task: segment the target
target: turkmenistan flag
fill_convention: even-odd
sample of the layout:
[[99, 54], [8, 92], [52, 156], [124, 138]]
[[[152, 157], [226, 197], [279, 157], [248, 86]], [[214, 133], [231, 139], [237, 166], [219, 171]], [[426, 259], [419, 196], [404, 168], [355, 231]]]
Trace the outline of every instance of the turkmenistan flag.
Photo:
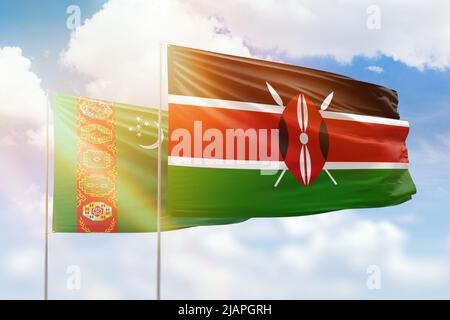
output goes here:
[[[162, 158], [162, 178], [161, 183], [162, 189], [166, 191], [167, 179], [167, 111], [162, 113], [162, 125], [158, 125], [158, 110], [61, 94], [55, 94], [52, 102], [54, 113], [54, 200], [52, 229], [56, 232], [147, 232], [156, 230], [157, 182], [158, 148], [161, 144]], [[165, 209], [166, 193], [162, 192], [162, 230], [168, 230], [201, 225], [229, 223], [243, 221], [242, 218], [233, 219], [217, 217], [170, 217]], [[162, 130], [162, 144], [158, 143], [158, 127]]]
[[362, 82], [336, 74], [273, 62], [238, 57], [175, 46], [168, 46], [169, 126], [167, 208], [171, 217], [207, 217], [236, 218], [297, 216], [350, 208], [380, 207], [399, 204], [410, 199], [416, 190], [408, 170], [408, 156], [405, 142], [409, 129], [409, 123], [400, 119], [397, 109], [398, 98], [395, 91], [376, 85]]

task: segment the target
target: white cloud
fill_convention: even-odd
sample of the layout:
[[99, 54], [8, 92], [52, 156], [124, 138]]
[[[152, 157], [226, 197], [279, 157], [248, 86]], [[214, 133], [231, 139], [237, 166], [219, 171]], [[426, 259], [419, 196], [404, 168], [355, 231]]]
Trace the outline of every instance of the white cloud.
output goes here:
[[[375, 3], [371, 0], [316, 1], [308, 0], [299, 1], [255, 0], [240, 0], [220, 1], [192, 0], [196, 8], [207, 16], [212, 15], [222, 18], [227, 28], [233, 35], [242, 37], [253, 47], [262, 50], [276, 50], [290, 57], [315, 56], [330, 56], [342, 62], [349, 62], [354, 56], [361, 55], [373, 57], [383, 54], [408, 65], [421, 69], [426, 67], [440, 69], [450, 67], [450, 27], [447, 14], [450, 10], [450, 2], [441, 0], [431, 5], [428, 1], [415, 0], [411, 1], [407, 0], [394, 1], [384, 0], [376, 1], [377, 11], [367, 9]], [[379, 8], [380, 16], [380, 29], [368, 29], [367, 20], [375, 17]], [[422, 24], [415, 17], [421, 17]]]
[[[36, 147], [37, 147], [42, 150], [45, 150], [47, 136], [46, 135], [46, 127], [47, 126], [43, 125], [34, 129], [27, 129], [25, 133], [26, 137], [27, 143]], [[49, 136], [49, 146], [53, 146], [53, 129], [52, 122], [50, 119]]]
[[0, 198], [1, 204], [0, 223], [3, 229], [0, 238], [1, 271], [0, 276], [0, 296], [8, 298], [36, 298], [42, 284], [44, 217], [44, 196], [40, 187], [43, 182], [43, 155], [40, 149], [28, 147], [32, 144], [41, 145], [42, 128], [45, 121], [47, 101], [46, 95], [41, 86], [41, 80], [32, 72], [30, 60], [22, 55], [21, 49], [17, 47], [5, 47], [0, 49], [0, 175], [4, 182], [0, 186]]
[[42, 53], [42, 55], [44, 58], [48, 58], [50, 57], [52, 53], [51, 50], [47, 49]]
[[41, 86], [41, 81], [31, 70], [31, 61], [22, 55], [21, 49], [17, 47], [0, 47], [0, 114], [3, 116], [16, 117], [37, 123], [43, 123], [45, 120], [46, 100], [46, 96]]
[[[36, 184], [32, 184], [26, 187], [21, 184], [22, 190], [15, 193], [11, 189], [11, 207], [14, 211], [15, 215], [9, 218], [9, 223], [13, 222], [22, 225], [22, 227], [28, 227], [24, 230], [27, 230], [29, 235], [32, 235], [37, 238], [41, 238], [44, 232], [44, 228], [43, 224], [45, 212], [45, 195]], [[52, 199], [49, 199], [49, 203], [52, 204]]]
[[[424, 165], [429, 165], [447, 163], [450, 161], [450, 132], [439, 132], [441, 133], [434, 134], [427, 139], [421, 138], [423, 137], [418, 138], [416, 144], [412, 146], [410, 151], [411, 159], [419, 164]], [[436, 167], [438, 169], [440, 168]]]
[[148, 106], [156, 106], [159, 102], [159, 80], [160, 42], [172, 43], [223, 52], [249, 56], [249, 51], [242, 39], [220, 31], [224, 26], [221, 22], [214, 18], [197, 13], [190, 5], [182, 1], [110, 0], [105, 6], [82, 26], [76, 29], [72, 36], [67, 48], [61, 55], [62, 64], [90, 77], [91, 81], [86, 86], [86, 93], [90, 96]]
[[384, 72], [384, 69], [382, 67], [374, 65], [372, 65], [367, 67], [367, 70], [372, 71], [372, 72], [380, 74], [380, 73]]
[[[51, 272], [50, 285], [50, 297], [58, 299], [154, 299], [155, 289], [155, 234], [124, 234], [108, 235], [102, 234], [81, 236], [76, 234], [51, 234], [50, 239], [50, 268]], [[78, 290], [72, 290], [67, 286], [67, 282], [74, 273], [67, 272], [69, 266], [78, 266], [80, 285]]]
[[5, 135], [3, 135], [3, 136], [0, 140], [0, 146], [2, 146], [11, 147], [16, 145], [16, 142], [13, 136], [9, 134]]
[[333, 257], [342, 263], [348, 264], [348, 267], [356, 271], [375, 263], [379, 265], [384, 273], [394, 281], [403, 282], [410, 285], [426, 283], [437, 284], [450, 276], [449, 270], [450, 262], [443, 259], [410, 257], [406, 252], [407, 234], [395, 224], [389, 221], [373, 221], [349, 216], [345, 214], [323, 215], [305, 219], [299, 219], [283, 220], [287, 230], [294, 238], [302, 240], [307, 244], [297, 245], [289, 245], [289, 249], [293, 256], [296, 251], [314, 268], [326, 261], [326, 257]]
[[[350, 211], [313, 216], [272, 220], [268, 219], [256, 219], [237, 225], [209, 228], [199, 228], [169, 233], [163, 237], [164, 259], [164, 297], [169, 298], [276, 298], [359, 298], [370, 297], [371, 292], [366, 288], [367, 270], [368, 265], [376, 265], [380, 267], [383, 284], [390, 288], [388, 295], [400, 297], [404, 289], [431, 288], [442, 286], [449, 282], [450, 260], [443, 258], [412, 255], [408, 252], [408, 234], [392, 222], [384, 221], [374, 221], [358, 216]], [[270, 229], [269, 235], [263, 233]]]
[[[163, 298], [188, 298], [193, 299], [244, 298], [370, 298], [372, 293], [366, 286], [368, 265], [380, 266], [383, 288], [381, 294], [388, 297], [403, 297], [405, 290], [413, 292], [410, 297], [421, 298], [420, 290], [446, 288], [449, 283], [449, 261], [444, 257], [413, 255], [408, 252], [408, 234], [394, 224], [386, 221], [373, 221], [352, 212], [341, 212], [314, 216], [280, 219], [256, 219], [236, 225], [196, 228], [162, 234], [163, 251], [162, 290]], [[88, 236], [62, 235], [51, 235], [51, 298], [119, 299], [124, 298], [154, 298], [155, 272], [155, 235], [94, 235]], [[65, 272], [68, 265], [78, 265], [81, 269], [81, 291], [69, 291], [66, 286], [67, 276]]]
[[[160, 42], [170, 43], [247, 56], [251, 54], [247, 45], [277, 60], [287, 57], [330, 56], [341, 62], [350, 62], [354, 56], [363, 55], [369, 57], [384, 55], [420, 69], [427, 67], [440, 69], [450, 66], [450, 35], [444, 7], [450, 6], [446, 1], [439, 6], [431, 6], [423, 1], [394, 2], [385, 0], [378, 2], [381, 13], [380, 30], [367, 29], [366, 22], [368, 18], [367, 8], [372, 5], [372, 1], [319, 1], [233, 0], [224, 2], [216, 1], [193, 0], [189, 2], [177, 0], [159, 1], [133, 0], [110, 0], [95, 15], [74, 31], [67, 47], [60, 55], [60, 62], [65, 66], [87, 76], [89, 80], [82, 93], [89, 96], [155, 107], [159, 102], [159, 80]], [[417, 24], [414, 19], [404, 18], [415, 16], [432, 17], [427, 24]], [[380, 66], [369, 66], [368, 70], [379, 73], [384, 71]]]
[[86, 299], [95, 300], [105, 300], [124, 299], [120, 292], [117, 288], [110, 284], [105, 284], [97, 283], [92, 285], [92, 287], [88, 290]]
[[37, 275], [38, 272], [41, 272], [40, 263], [42, 260], [42, 256], [39, 250], [35, 248], [23, 248], [21, 249], [17, 248], [14, 250], [9, 252], [3, 259], [3, 265], [5, 272], [14, 277], [21, 278], [29, 278]]

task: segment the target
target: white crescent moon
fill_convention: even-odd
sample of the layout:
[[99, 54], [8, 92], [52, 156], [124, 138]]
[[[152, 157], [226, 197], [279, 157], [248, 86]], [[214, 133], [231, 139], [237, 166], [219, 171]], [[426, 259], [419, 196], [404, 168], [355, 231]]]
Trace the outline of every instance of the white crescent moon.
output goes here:
[[160, 127], [159, 123], [155, 121], [156, 122], [154, 122], [158, 129], [160, 130], [161, 134], [161, 140], [160, 142], [158, 137], [158, 141], [150, 145], [139, 145], [141, 148], [149, 150], [155, 149], [157, 148], [163, 143], [164, 139], [164, 133], [162, 129]]

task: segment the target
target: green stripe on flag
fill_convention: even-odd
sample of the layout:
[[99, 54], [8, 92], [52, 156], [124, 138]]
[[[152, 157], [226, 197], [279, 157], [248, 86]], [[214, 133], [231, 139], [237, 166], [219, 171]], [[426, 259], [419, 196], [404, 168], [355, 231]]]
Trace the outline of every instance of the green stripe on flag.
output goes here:
[[77, 232], [76, 198], [76, 169], [77, 165], [76, 148], [76, 118], [75, 116], [77, 108], [76, 98], [62, 94], [58, 94], [53, 96], [52, 102], [54, 118], [54, 182], [53, 205], [53, 219], [52, 228], [54, 232]]
[[416, 191], [408, 170], [398, 169], [343, 170], [330, 170], [338, 184], [335, 186], [323, 170], [316, 181], [310, 186], [303, 186], [287, 171], [277, 188], [273, 187], [278, 175], [261, 175], [259, 170], [202, 168], [175, 166], [169, 166], [169, 189], [168, 210], [172, 216], [197, 217], [233, 217], [237, 218], [264, 217], [273, 217], [306, 215], [342, 209], [378, 207], [394, 205], [407, 201]]

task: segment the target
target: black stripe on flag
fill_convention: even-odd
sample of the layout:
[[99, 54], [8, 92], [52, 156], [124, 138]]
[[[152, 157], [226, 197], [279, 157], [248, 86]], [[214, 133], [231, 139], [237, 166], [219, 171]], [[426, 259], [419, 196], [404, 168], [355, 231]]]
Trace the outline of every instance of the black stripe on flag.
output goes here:
[[266, 86], [266, 81], [278, 92], [285, 106], [292, 97], [300, 93], [306, 94], [318, 109], [322, 102], [330, 93], [334, 92], [333, 100], [327, 111], [341, 112], [398, 119], [400, 118], [397, 110], [398, 98], [396, 91], [374, 84], [363, 82], [344, 76], [323, 71], [268, 61], [240, 57], [171, 45], [168, 49], [169, 94], [268, 104], [276, 104]]

